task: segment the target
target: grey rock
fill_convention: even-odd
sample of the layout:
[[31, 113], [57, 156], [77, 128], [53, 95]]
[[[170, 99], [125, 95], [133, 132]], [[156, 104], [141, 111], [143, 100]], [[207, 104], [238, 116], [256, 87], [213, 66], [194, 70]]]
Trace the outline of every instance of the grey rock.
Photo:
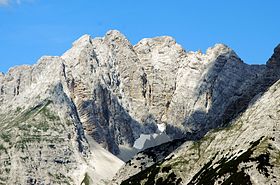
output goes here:
[[[199, 141], [187, 141], [176, 150], [170, 154], [164, 159], [157, 163], [152, 163], [148, 167], [141, 171], [141, 175], [133, 172], [126, 171], [127, 167], [122, 168], [120, 172], [124, 171], [124, 176], [118, 176], [118, 182], [116, 179], [114, 184], [126, 184], [141, 183], [149, 181], [155, 184], [173, 183], [180, 184], [232, 184], [236, 183], [241, 184], [279, 184], [279, 174], [280, 170], [279, 161], [279, 101], [280, 103], [279, 95], [280, 91], [279, 89], [280, 81], [278, 81], [273, 85], [261, 96], [257, 96], [244, 113], [231, 122], [231, 126], [224, 128], [211, 131]], [[136, 164], [136, 168], [141, 168], [146, 167], [142, 164]], [[131, 175], [130, 179], [124, 179]], [[123, 178], [123, 183], [119, 181]]]
[[[125, 149], [135, 152], [134, 144], [141, 134], [153, 134], [158, 132], [157, 123], [166, 125], [165, 135], [172, 139], [183, 138], [187, 140], [196, 140], [202, 138], [209, 130], [227, 125], [250, 107], [250, 102], [257, 101], [256, 97], [261, 95], [274, 83], [279, 79], [279, 70], [278, 66], [279, 52], [278, 46], [267, 65], [254, 66], [245, 64], [232, 49], [222, 44], [218, 44], [211, 48], [204, 54], [200, 52], [186, 52], [173, 38], [165, 36], [142, 40], [134, 46], [117, 30], [108, 31], [103, 38], [92, 38], [88, 35], [83, 36], [73, 43], [73, 47], [61, 56], [52, 57], [46, 56], [41, 58], [36, 65], [14, 67], [6, 74], [0, 74], [0, 152], [1, 183], [9, 184], [79, 184], [86, 181], [101, 184], [107, 183], [114, 174], [123, 163], [112, 155], [122, 155]], [[162, 152], [155, 160], [148, 159], [140, 170], [144, 170], [163, 160], [179, 145], [175, 145], [164, 151], [159, 147]], [[114, 169], [108, 172], [92, 158], [97, 155], [101, 155], [100, 161], [111, 158]], [[120, 181], [139, 172], [138, 168], [131, 174], [125, 171], [126, 177], [118, 176]], [[95, 141], [106, 150], [94, 151]], [[156, 155], [157, 149], [151, 149]], [[104, 176], [99, 174], [104, 169]]]
[[280, 63], [279, 65], [280, 57], [280, 43], [274, 50], [274, 52], [271, 58], [268, 60], [267, 65], [272, 67], [273, 66], [279, 67]]

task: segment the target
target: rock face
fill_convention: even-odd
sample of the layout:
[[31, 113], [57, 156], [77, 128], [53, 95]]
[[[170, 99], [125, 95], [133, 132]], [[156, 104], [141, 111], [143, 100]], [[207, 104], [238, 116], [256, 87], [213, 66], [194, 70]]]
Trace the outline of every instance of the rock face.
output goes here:
[[[206, 135], [200, 141], [189, 141], [185, 143], [158, 163], [153, 163], [139, 173], [135, 173], [129, 170], [129, 163], [119, 171], [124, 173], [124, 179], [131, 174], [130, 178], [125, 180], [121, 184], [186, 184], [190, 185], [199, 184], [257, 184], [279, 184], [280, 175], [280, 169], [279, 156], [280, 148], [279, 144], [280, 140], [279, 120], [280, 96], [280, 81], [278, 81], [262, 96], [255, 97], [255, 99], [245, 112], [239, 117], [232, 121], [231, 126], [226, 128], [212, 131]], [[144, 163], [136, 163], [137, 159], [133, 163], [135, 169], [144, 168]], [[121, 181], [122, 175], [119, 176], [115, 181]], [[138, 161], [144, 159], [138, 157]]]
[[111, 184], [186, 184], [192, 185], [197, 184], [260, 184], [279, 184], [280, 179], [279, 146], [279, 116], [280, 101], [279, 97], [280, 91], [279, 84], [280, 86], [279, 73], [280, 69], [275, 66], [271, 67], [269, 62], [274, 58], [274, 64], [280, 63], [280, 59], [275, 59], [275, 55], [277, 55], [277, 48], [269, 61], [267, 66], [257, 79], [253, 85], [247, 85], [244, 93], [238, 101], [242, 100], [249, 100], [242, 97], [255, 97], [250, 99], [250, 102], [240, 113], [241, 107], [235, 107], [235, 116], [223, 127], [217, 128], [207, 133], [202, 139], [195, 141], [189, 141], [179, 140], [149, 149], [138, 154], [124, 166], [120, 169]]
[[[148, 159], [144, 157], [142, 167], [134, 169], [131, 174], [122, 168], [124, 177], [119, 173], [117, 177], [118, 183], [154, 165], [165, 164], [169, 155], [186, 140], [197, 140], [203, 137], [209, 130], [230, 125], [232, 120], [239, 119], [241, 113], [250, 108], [250, 102], [257, 102], [256, 97], [261, 96], [273, 84], [279, 79], [279, 45], [275, 50], [274, 54], [266, 65], [248, 65], [243, 62], [232, 49], [222, 44], [218, 44], [211, 48], [204, 54], [200, 52], [186, 52], [173, 38], [165, 36], [142, 40], [134, 46], [117, 30], [108, 31], [103, 38], [93, 38], [89, 35], [85, 35], [73, 43], [73, 47], [59, 57], [42, 57], [34, 66], [22, 66], [11, 68], [7, 74], [0, 74], [0, 156], [0, 184], [82, 184], [104, 184], [110, 180], [123, 163], [115, 155], [122, 159], [127, 160], [141, 150], [142, 145], [151, 146], [159, 144], [163, 141], [173, 140], [173, 144], [167, 143], [163, 145], [138, 154], [143, 156], [154, 155], [161, 151], [158, 157]], [[107, 162], [110, 157], [112, 167], [109, 171], [99, 164]], [[182, 182], [188, 182], [187, 178], [181, 178]], [[136, 161], [136, 155], [130, 162]], [[184, 144], [184, 149], [191, 144]], [[125, 168], [130, 169], [129, 165], [125, 164]], [[145, 137], [149, 139], [141, 141]], [[163, 146], [167, 146], [166, 152]]]
[[279, 63], [280, 59], [280, 44], [274, 49], [274, 53], [267, 63], [268, 66], [274, 66], [279, 67], [280, 65], [280, 61]]

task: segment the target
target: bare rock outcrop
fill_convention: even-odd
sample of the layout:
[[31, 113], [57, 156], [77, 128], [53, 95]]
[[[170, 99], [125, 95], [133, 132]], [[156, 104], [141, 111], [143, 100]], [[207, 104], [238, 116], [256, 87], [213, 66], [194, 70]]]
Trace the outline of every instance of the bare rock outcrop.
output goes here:
[[[231, 126], [224, 128], [211, 131], [199, 141], [187, 141], [176, 150], [159, 162], [150, 164], [149, 167], [143, 169], [143, 164], [137, 163], [137, 159], [133, 162], [134, 169], [140, 169], [137, 173], [130, 171], [129, 164], [120, 170], [126, 175], [115, 178], [114, 184], [186, 184], [190, 185], [207, 184], [248, 184], [252, 185], [265, 184], [270, 184], [275, 185], [279, 184], [280, 174], [279, 154], [280, 150], [279, 145], [279, 101], [279, 89], [280, 81], [278, 81], [273, 85], [261, 96], [257, 96], [251, 103], [245, 112], [240, 115], [239, 117], [232, 121]], [[126, 179], [129, 175], [129, 173], [133, 175], [130, 178]], [[139, 161], [144, 159], [138, 158]]]
[[[134, 46], [119, 31], [111, 30], [103, 37], [93, 38], [89, 35], [85, 35], [73, 43], [73, 47], [61, 56], [52, 57], [48, 56], [42, 57], [37, 64], [30, 66], [19, 66], [10, 69], [7, 74], [0, 73], [0, 178], [0, 184], [76, 184], [87, 183], [103, 184], [108, 182], [123, 162], [118, 160], [115, 156], [124, 156], [129, 150], [133, 154], [141, 151], [132, 146], [144, 135], [158, 137], [155, 143], [160, 143], [161, 137], [166, 141], [177, 139], [190, 140], [197, 140], [203, 137], [209, 130], [229, 125], [231, 121], [238, 118], [242, 112], [246, 111], [254, 101], [271, 87], [279, 78], [279, 46], [267, 65], [248, 65], [243, 62], [232, 49], [222, 44], [218, 44], [211, 48], [204, 54], [200, 52], [186, 52], [172, 37], [164, 36], [142, 40]], [[140, 171], [161, 162], [182, 143], [166, 144], [168, 151], [163, 151], [162, 147], [154, 148], [149, 151], [155, 154], [159, 150], [163, 152], [157, 157], [149, 160]], [[110, 158], [114, 167], [108, 171], [98, 164]], [[138, 168], [131, 174], [127, 173], [127, 178], [139, 172]], [[99, 156], [100, 161], [96, 160], [95, 156]], [[95, 152], [93, 148], [99, 148]], [[186, 178], [182, 181], [187, 182]]]

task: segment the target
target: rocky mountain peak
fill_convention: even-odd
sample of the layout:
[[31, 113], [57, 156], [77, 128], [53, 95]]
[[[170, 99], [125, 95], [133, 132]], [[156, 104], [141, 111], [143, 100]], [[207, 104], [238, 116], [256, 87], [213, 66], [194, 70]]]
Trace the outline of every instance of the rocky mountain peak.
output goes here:
[[270, 66], [275, 66], [279, 67], [280, 65], [280, 43], [274, 50], [274, 52], [270, 59], [268, 60], [267, 65]]
[[91, 43], [91, 41], [92, 39], [90, 35], [86, 34], [82, 36], [74, 42], [73, 41], [73, 45], [72, 43], [73, 47], [78, 47], [79, 46], [80, 48], [81, 45], [85, 45], [89, 43]]
[[180, 47], [179, 44], [176, 43], [175, 39], [169, 36], [160, 36], [162, 37], [149, 38], [145, 38], [139, 41], [134, 47], [137, 48], [145, 47], [154, 48], [162, 48], [166, 47], [170, 48], [175, 46]]
[[217, 58], [219, 56], [223, 56], [227, 58], [228, 58], [232, 57], [239, 58], [238, 56], [231, 48], [224, 44], [215, 44], [214, 46], [207, 49], [206, 54], [207, 55], [211, 57], [212, 58]]
[[169, 36], [159, 36], [161, 37], [149, 38], [145, 38], [139, 41], [137, 45], [136, 43], [136, 47], [138, 45], [147, 45], [151, 47], [162, 45], [165, 46], [170, 46], [176, 44], [176, 43], [175, 39]]
[[133, 46], [131, 44], [128, 40], [120, 31], [116, 30], [109, 30], [105, 35], [103, 39], [104, 39], [104, 41], [110, 45], [127, 45], [131, 47]]
[[118, 38], [127, 38], [118, 30], [110, 30], [106, 32], [105, 37]]
[[[243, 63], [233, 50], [224, 44], [217, 44], [207, 50], [206, 54], [199, 52], [186, 52], [172, 37], [166, 36], [142, 39], [134, 47], [123, 34], [116, 30], [111, 30], [102, 38], [93, 38], [89, 35], [85, 35], [74, 42], [72, 47], [61, 56], [52, 57], [48, 56], [42, 57], [34, 66], [22, 66], [13, 68], [5, 75], [0, 73], [0, 159], [0, 168], [6, 169], [0, 179], [0, 184], [34, 184], [38, 183], [43, 184], [81, 184], [87, 182], [107, 183], [123, 163], [120, 159], [127, 161], [137, 153], [148, 147], [154, 147], [170, 140], [174, 142], [151, 150], [156, 153], [159, 148], [162, 152], [140, 165], [148, 165], [138, 168], [128, 162], [126, 166], [128, 175], [118, 180], [123, 180], [131, 175], [130, 166], [135, 174], [158, 161], [163, 159], [186, 140], [197, 140], [201, 138], [211, 129], [227, 125], [244, 111], [257, 94], [265, 92], [273, 83], [279, 79], [277, 75], [264, 75], [270, 71], [264, 70], [265, 66], [253, 66]], [[279, 48], [276, 48], [272, 60], [279, 60]], [[108, 166], [111, 159], [114, 167], [108, 171]], [[20, 165], [22, 170], [15, 170]], [[179, 143], [174, 139], [182, 139]], [[104, 169], [103, 161], [107, 165]], [[11, 178], [15, 176], [20, 179]]]
[[7, 71], [7, 76], [9, 74], [14, 75], [12, 74], [18, 73], [23, 71], [28, 70], [32, 67], [28, 65], [20, 65], [22, 66], [17, 66], [10, 68], [8, 72]]
[[81, 58], [81, 55], [86, 55], [88, 51], [87, 52], [83, 52], [83, 51], [92, 46], [92, 40], [91, 36], [86, 34], [87, 35], [84, 35], [74, 42], [73, 41], [72, 48], [65, 52], [61, 57], [63, 59], [69, 64], [74, 64], [79, 62], [78, 58]]

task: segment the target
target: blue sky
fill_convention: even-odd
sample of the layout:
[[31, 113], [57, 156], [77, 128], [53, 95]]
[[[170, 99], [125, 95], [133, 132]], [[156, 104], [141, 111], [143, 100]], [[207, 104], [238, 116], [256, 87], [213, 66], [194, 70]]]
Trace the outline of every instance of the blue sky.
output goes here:
[[11, 67], [15, 65], [28, 64], [34, 64], [42, 55], [60, 55], [65, 51], [71, 47], [71, 43], [84, 34], [91, 34], [93, 37], [98, 36], [103, 36], [109, 29], [119, 29], [134, 45], [143, 38], [164, 35], [169, 35], [175, 38], [187, 51], [192, 50], [205, 50], [216, 43], [222, 43], [226, 44], [235, 50], [240, 57], [247, 63], [254, 64], [264, 64], [272, 54], [274, 48], [280, 41], [280, 31], [279, 16], [280, 0], [270, 0], [266, 1], [258, 0], [237, 0], [233, 1], [217, 0], [143, 0], [101, 0], [103, 1], [86, 0], [0, 0], [0, 71], [6, 72]]

